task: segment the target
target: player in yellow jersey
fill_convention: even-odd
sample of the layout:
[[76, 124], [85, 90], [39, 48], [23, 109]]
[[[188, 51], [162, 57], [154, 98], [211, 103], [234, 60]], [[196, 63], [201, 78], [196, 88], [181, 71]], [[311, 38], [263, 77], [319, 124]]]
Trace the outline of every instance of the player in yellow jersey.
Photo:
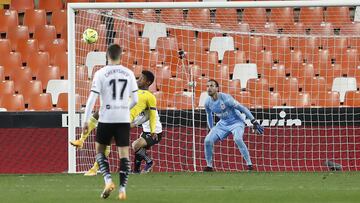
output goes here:
[[[138, 94], [138, 103], [131, 109], [130, 114], [130, 118], [132, 123], [141, 113], [147, 111], [149, 120], [150, 135], [147, 136], [156, 142], [161, 141], [160, 140], [156, 132], [156, 126], [158, 118], [156, 107], [156, 99], [154, 95], [148, 90], [150, 86], [154, 81], [154, 76], [152, 72], [144, 70], [141, 75], [137, 82], [139, 87]], [[90, 119], [88, 131], [86, 133], [82, 132], [81, 136], [79, 140], [70, 141], [70, 144], [78, 148], [82, 148], [84, 142], [90, 134], [93, 129], [96, 128], [99, 115], [96, 111]], [[141, 156], [143, 160], [150, 161], [146, 154], [146, 151], [143, 150], [147, 145], [150, 139], [146, 139], [141, 137], [132, 144], [134, 150], [136, 148], [136, 158], [140, 159]], [[99, 167], [96, 161], [92, 168], [83, 175], [87, 176], [96, 176]], [[105, 154], [108, 157], [110, 153], [110, 146], [107, 146]], [[147, 173], [153, 167], [153, 163], [151, 161], [151, 166], [145, 167]], [[138, 124], [131, 124], [132, 128]], [[154, 144], [154, 142], [150, 143], [148, 145]]]

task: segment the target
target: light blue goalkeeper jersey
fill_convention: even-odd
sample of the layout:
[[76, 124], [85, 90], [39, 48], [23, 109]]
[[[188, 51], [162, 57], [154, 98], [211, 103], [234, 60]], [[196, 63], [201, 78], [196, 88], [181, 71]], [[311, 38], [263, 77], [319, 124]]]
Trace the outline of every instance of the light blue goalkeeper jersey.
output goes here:
[[231, 95], [223, 93], [218, 93], [218, 99], [215, 101], [210, 97], [209, 96], [205, 102], [205, 108], [207, 115], [207, 122], [210, 129], [212, 128], [214, 123], [212, 113], [214, 113], [217, 117], [221, 118], [219, 122], [223, 125], [231, 125], [237, 122], [242, 122], [243, 126], [245, 122], [245, 121], [243, 117], [242, 118], [241, 113], [244, 113], [248, 119], [252, 120], [255, 118], [252, 114], [249, 110], [249, 109], [240, 104]]

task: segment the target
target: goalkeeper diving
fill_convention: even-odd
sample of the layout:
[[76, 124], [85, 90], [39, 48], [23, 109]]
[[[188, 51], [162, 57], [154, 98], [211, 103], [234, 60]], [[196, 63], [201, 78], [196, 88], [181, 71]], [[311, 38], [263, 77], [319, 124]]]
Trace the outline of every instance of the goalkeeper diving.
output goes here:
[[[134, 167], [133, 172], [136, 173], [140, 173], [141, 172], [146, 173], [151, 171], [154, 165], [154, 161], [148, 156], [146, 150], [152, 146], [160, 142], [162, 135], [162, 126], [156, 107], [156, 99], [154, 95], [148, 90], [150, 86], [154, 81], [155, 77], [151, 71], [144, 70], [137, 81], [138, 87], [139, 87], [138, 94], [138, 102], [130, 111], [131, 127], [142, 125], [143, 131], [140, 137], [132, 143], [132, 147], [135, 153]], [[95, 112], [91, 118], [89, 122], [89, 129], [86, 133], [82, 132], [79, 140], [70, 141], [70, 144], [78, 148], [82, 148], [85, 141], [90, 134], [92, 130], [96, 128], [99, 116], [98, 112]], [[99, 166], [96, 161], [92, 168], [83, 175], [87, 176], [96, 176]], [[109, 157], [110, 151], [110, 146], [107, 146], [105, 152], [105, 156]], [[143, 170], [140, 170], [141, 164], [144, 159], [146, 164]]]

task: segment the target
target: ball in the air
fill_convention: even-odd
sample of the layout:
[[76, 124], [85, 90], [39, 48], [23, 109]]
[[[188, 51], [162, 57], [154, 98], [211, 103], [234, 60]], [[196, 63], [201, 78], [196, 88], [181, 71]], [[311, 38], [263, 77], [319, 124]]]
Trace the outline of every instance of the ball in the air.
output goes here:
[[97, 31], [91, 28], [86, 29], [83, 33], [83, 41], [89, 44], [91, 44], [95, 43], [98, 39], [98, 35]]

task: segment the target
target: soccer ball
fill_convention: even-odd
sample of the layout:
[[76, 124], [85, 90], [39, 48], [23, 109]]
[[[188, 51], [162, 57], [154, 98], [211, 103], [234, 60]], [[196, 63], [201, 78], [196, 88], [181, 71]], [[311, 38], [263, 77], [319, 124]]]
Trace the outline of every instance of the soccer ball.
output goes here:
[[96, 42], [98, 39], [98, 35], [97, 31], [91, 28], [86, 29], [83, 33], [83, 36], [82, 37], [84, 42], [89, 43], [87, 44], [92, 44]]

